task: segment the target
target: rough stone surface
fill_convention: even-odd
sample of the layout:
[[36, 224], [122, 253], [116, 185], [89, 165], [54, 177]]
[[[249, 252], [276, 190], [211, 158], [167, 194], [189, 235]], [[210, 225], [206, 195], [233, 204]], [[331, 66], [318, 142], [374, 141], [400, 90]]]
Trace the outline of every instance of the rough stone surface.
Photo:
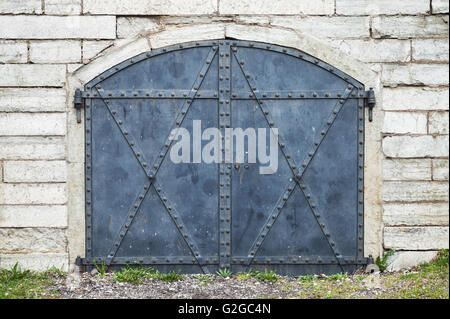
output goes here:
[[427, 113], [409, 112], [385, 112], [383, 129], [382, 132], [387, 133], [392, 133], [403, 134], [407, 133], [416, 134], [427, 134]]
[[446, 39], [412, 39], [412, 55], [413, 61], [428, 62], [449, 62], [449, 42], [448, 38]]
[[449, 187], [448, 183], [442, 182], [409, 182], [387, 181], [383, 184], [382, 199], [386, 202], [410, 202], [433, 201], [448, 201], [449, 191]]
[[17, 136], [30, 135], [34, 136], [39, 135], [43, 136], [46, 135], [65, 135], [66, 131], [66, 113], [0, 113], [0, 136]]
[[169, 27], [164, 31], [151, 36], [150, 38], [151, 48], [158, 48], [184, 42], [194, 41], [200, 39], [206, 40], [221, 39], [225, 37], [225, 30], [224, 25], [218, 24], [216, 25], [204, 25], [200, 26], [186, 27], [182, 29], [175, 27]]
[[392, 160], [386, 159], [383, 163], [383, 179], [386, 180], [396, 181], [397, 180], [431, 180], [432, 170], [432, 166], [431, 159], [400, 159]]
[[33, 204], [66, 204], [67, 200], [66, 185], [62, 183], [44, 184], [45, 183], [35, 184], [4, 184], [0, 183], [0, 205], [9, 205], [7, 204], [15, 205], [24, 204], [28, 205]]
[[385, 249], [410, 250], [437, 250], [442, 248], [447, 249], [449, 248], [449, 227], [384, 227], [384, 245]]
[[202, 14], [211, 14], [217, 11], [217, 0], [189, 0], [181, 2], [174, 0], [130, 0], [126, 1], [118, 0], [83, 0], [83, 9], [84, 13], [97, 14], [135, 15], [163, 15]]
[[449, 13], [449, 1], [445, 0], [432, 0], [432, 12], [435, 13]]
[[19, 0], [2, 0], [0, 3], [0, 14], [7, 14], [9, 13], [14, 14], [42, 14], [42, 5], [41, 0], [25, 0], [27, 1]]
[[63, 89], [41, 88], [0, 88], [0, 112], [64, 112], [66, 108], [65, 101], [66, 103], [66, 94]]
[[435, 86], [448, 85], [449, 81], [449, 70], [448, 65], [440, 64], [417, 64], [399, 65], [387, 64], [383, 66], [382, 80], [384, 85], [390, 85], [395, 86], [404, 84], [405, 85], [430, 85]]
[[389, 40], [349, 40], [333, 41], [334, 45], [347, 54], [363, 62], [410, 62], [411, 54], [410, 42], [406, 40]]
[[64, 271], [68, 271], [68, 255], [65, 253], [34, 253], [30, 254], [0, 254], [0, 268], [10, 269], [18, 262], [22, 269], [28, 269], [36, 271], [44, 271], [53, 267], [55, 267]]
[[87, 64], [90, 60], [94, 58], [100, 53], [104, 50], [114, 45], [113, 41], [105, 40], [93, 41], [95, 40], [87, 40], [83, 42], [83, 62]]
[[271, 19], [272, 25], [294, 29], [305, 34], [315, 34], [313, 36], [335, 38], [368, 38], [370, 35], [369, 17], [307, 17], [291, 16], [287, 17], [281, 16], [276, 16]]
[[334, 0], [325, 0], [305, 1], [287, 0], [269, 1], [265, 0], [261, 1], [243, 0], [238, 1], [230, 0], [221, 0], [219, 3], [219, 14], [272, 14], [276, 15], [281, 14], [315, 14], [328, 15], [334, 13]]
[[388, 157], [408, 158], [421, 157], [444, 157], [448, 156], [449, 150], [449, 140], [448, 136], [388, 136], [383, 139], [383, 152]]
[[424, 37], [448, 37], [449, 28], [448, 23], [448, 17], [442, 16], [397, 16], [393, 17], [374, 17], [372, 21], [372, 35], [376, 38], [401, 38]]
[[30, 44], [30, 61], [34, 63], [74, 63], [81, 62], [81, 42], [77, 40], [65, 41], [67, 40], [52, 40], [50, 41], [42, 41], [36, 42], [32, 41]]
[[114, 39], [116, 36], [116, 18], [113, 16], [37, 16], [22, 15], [18, 16], [0, 16], [0, 38], [27, 39], [78, 39], [82, 38], [89, 39]]
[[104, 51], [92, 62], [75, 73], [80, 82], [86, 83], [103, 72], [107, 70], [117, 64], [127, 59], [142, 53], [150, 50], [149, 42], [145, 39], [139, 39], [121, 47], [112, 47]]
[[431, 112], [429, 116], [429, 133], [432, 134], [449, 134], [449, 113], [447, 112]]
[[449, 203], [395, 203], [393, 204], [387, 204], [383, 205], [384, 210], [383, 217], [383, 221], [386, 226], [418, 226], [422, 225], [437, 226], [445, 226], [449, 224]]
[[3, 74], [0, 78], [0, 86], [17, 87], [62, 87], [65, 82], [66, 69], [64, 65], [55, 65], [33, 64], [9, 64], [1, 65], [0, 63], [0, 74]]
[[56, 253], [61, 252], [65, 252], [66, 239], [65, 230], [61, 229], [43, 228], [21, 228], [17, 229], [11, 228], [0, 228], [0, 252], [16, 252], [20, 253], [41, 252], [51, 252]]
[[438, 251], [425, 251], [421, 252], [411, 251], [397, 251], [392, 256], [388, 257], [387, 262], [388, 266], [386, 271], [397, 271], [415, 266], [419, 265], [417, 264], [427, 263], [433, 260], [437, 255]]
[[448, 181], [449, 179], [449, 160], [447, 159], [433, 159], [432, 163], [433, 167], [433, 180], [443, 180]]
[[27, 182], [33, 183], [44, 182], [66, 182], [66, 161], [5, 161], [3, 166], [4, 172], [4, 182], [12, 183]]
[[6, 41], [0, 40], [0, 63], [27, 63], [27, 46], [26, 42], [19, 42], [8, 40]]
[[397, 88], [383, 88], [383, 101], [382, 106], [384, 110], [400, 111], [419, 110], [449, 110], [449, 89], [447, 88], [443, 89], [439, 88], [415, 87], [399, 87]]
[[81, 13], [81, 4], [82, 0], [45, 0], [45, 13], [49, 15], [76, 15]]
[[64, 159], [65, 155], [65, 147], [63, 138], [55, 137], [0, 137], [0, 159], [8, 160], [23, 159], [33, 160], [50, 159]]
[[55, 227], [60, 228], [67, 227], [67, 206], [57, 205], [59, 206], [0, 206], [0, 227], [5, 228], [47, 227]]
[[386, 15], [407, 14], [424, 14], [429, 12], [430, 4], [428, 0], [415, 0], [401, 1], [379, 0], [336, 0], [336, 13], [342, 15], [371, 15], [382, 14]]
[[131, 17], [120, 17], [117, 21], [117, 38], [131, 38], [140, 34], [140, 33], [144, 33], [154, 32], [160, 29], [161, 27], [159, 23], [159, 19], [155, 18]]

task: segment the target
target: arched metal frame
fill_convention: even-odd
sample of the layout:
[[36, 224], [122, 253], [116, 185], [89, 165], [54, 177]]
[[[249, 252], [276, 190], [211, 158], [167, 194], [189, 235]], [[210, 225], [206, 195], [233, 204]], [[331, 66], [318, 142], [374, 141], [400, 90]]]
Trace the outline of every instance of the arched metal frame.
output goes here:
[[[85, 103], [86, 191], [86, 256], [78, 261], [83, 265], [92, 266], [94, 261], [103, 262], [112, 267], [136, 263], [156, 266], [164, 270], [180, 268], [187, 272], [210, 272], [220, 268], [230, 268], [234, 271], [242, 271], [252, 268], [272, 268], [281, 273], [298, 274], [317, 272], [330, 273], [342, 271], [352, 272], [358, 267], [369, 262], [364, 256], [364, 224], [364, 100], [366, 96], [364, 85], [334, 67], [298, 50], [269, 44], [229, 39], [224, 40], [193, 42], [150, 51], [131, 58], [102, 73], [87, 84], [82, 94]], [[139, 137], [133, 136], [127, 122], [126, 115], [116, 101], [160, 101], [182, 101], [171, 128], [182, 127], [194, 102], [200, 100], [215, 101], [217, 108], [217, 127], [223, 129], [232, 125], [234, 103], [241, 101], [250, 101], [258, 107], [263, 120], [268, 128], [280, 125], [272, 116], [273, 110], [266, 104], [275, 101], [281, 103], [322, 101], [331, 107], [331, 111], [321, 118], [320, 128], [314, 127], [315, 131], [301, 161], [296, 160], [292, 154], [298, 150], [291, 139], [285, 139], [281, 129], [278, 141], [280, 153], [286, 162], [291, 174], [282, 190], [272, 190], [279, 195], [271, 210], [264, 215], [264, 221], [257, 230], [258, 235], [253, 239], [246, 255], [233, 253], [233, 231], [237, 227], [231, 224], [235, 207], [233, 195], [233, 165], [225, 163], [218, 164], [217, 254], [202, 254], [204, 243], [197, 244], [198, 235], [193, 234], [192, 225], [186, 226], [179, 208], [182, 203], [172, 202], [166, 188], [160, 182], [158, 172], [172, 144], [168, 134], [161, 146], [154, 150], [157, 155], [152, 162], [146, 156], [147, 150], [141, 149]], [[146, 177], [126, 213], [120, 212], [106, 212], [111, 215], [120, 214], [120, 229], [108, 229], [109, 233], [96, 232], [95, 214], [106, 214], [98, 209], [94, 209], [95, 195], [98, 191], [95, 180], [100, 178], [94, 168], [98, 149], [93, 149], [93, 134], [96, 118], [92, 109], [104, 107]], [[343, 212], [344, 215], [335, 217], [323, 211], [320, 200], [303, 177], [344, 107], [350, 101], [354, 101], [353, 106], [357, 115], [355, 122], [349, 123], [350, 129], [356, 131], [354, 142], [357, 146], [353, 155], [356, 175], [353, 187], [355, 191], [354, 212]], [[303, 196], [309, 211], [330, 249], [330, 255], [260, 255], [259, 252], [295, 190]], [[124, 241], [150, 190], [154, 191], [190, 253], [183, 256], [157, 256], [143, 252], [140, 256], [119, 256], [118, 252]], [[183, 88], [145, 88], [129, 86], [109, 88], [103, 84], [123, 71], [155, 57], [196, 48], [207, 50], [207, 54], [197, 71], [193, 84]], [[346, 85], [337, 89], [326, 88], [309, 90], [302, 89], [272, 90], [260, 89], [258, 81], [247, 68], [250, 50], [268, 51], [297, 59], [326, 72]], [[328, 223], [335, 223], [334, 218], [345, 218], [346, 214], [354, 214], [354, 246], [351, 250], [342, 246]], [[203, 90], [202, 85], [213, 64], [217, 75], [217, 87]], [[111, 237], [108, 241], [110, 247], [106, 254], [97, 254], [92, 242], [106, 240], [102, 237]], [[247, 86], [246, 90], [233, 90], [231, 69], [241, 72], [241, 84]], [[279, 74], [269, 74], [273, 77], [283, 76]], [[352, 254], [340, 252], [353, 250]]]

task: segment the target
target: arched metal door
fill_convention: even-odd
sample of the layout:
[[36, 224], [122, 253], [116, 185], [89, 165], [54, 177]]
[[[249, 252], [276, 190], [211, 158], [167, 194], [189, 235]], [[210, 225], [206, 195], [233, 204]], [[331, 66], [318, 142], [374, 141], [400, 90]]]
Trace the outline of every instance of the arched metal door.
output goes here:
[[[94, 260], [113, 266], [138, 263], [155, 266], [161, 270], [179, 269], [185, 272], [213, 272], [222, 267], [238, 272], [254, 268], [268, 268], [286, 274], [350, 272], [368, 261], [363, 254], [364, 101], [367, 95], [362, 84], [333, 67], [297, 50], [268, 44], [233, 40], [219, 40], [184, 44], [150, 51], [123, 62], [93, 79], [77, 97], [84, 99], [85, 114], [86, 170], [86, 257], [78, 261], [84, 265], [92, 265]], [[233, 159], [227, 162], [225, 154], [231, 144], [224, 142], [227, 128], [278, 130], [278, 137], [275, 141], [277, 168], [269, 174], [261, 174], [262, 159], [249, 160], [249, 153], [236, 162], [237, 151], [232, 148]], [[205, 128], [217, 128], [221, 133], [218, 147], [222, 160], [218, 163], [208, 163], [192, 153], [188, 162], [175, 163], [169, 154], [177, 141], [170, 134], [182, 128], [193, 135], [190, 149], [203, 149], [209, 140], [195, 141], [195, 134], [201, 134]], [[268, 138], [264, 151], [271, 152]], [[246, 147], [251, 147], [248, 134]]]

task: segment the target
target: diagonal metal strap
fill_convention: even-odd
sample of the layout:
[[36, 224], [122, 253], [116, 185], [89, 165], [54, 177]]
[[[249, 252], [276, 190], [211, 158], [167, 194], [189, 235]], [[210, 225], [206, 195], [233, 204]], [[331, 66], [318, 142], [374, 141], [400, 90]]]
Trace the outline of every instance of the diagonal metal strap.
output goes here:
[[[247, 83], [251, 90], [253, 97], [256, 101], [270, 129], [275, 125], [273, 121], [270, 117], [269, 109], [268, 109], [260, 98], [260, 93], [257, 89], [256, 85], [250, 74], [244, 70], [244, 61], [240, 61], [237, 55], [237, 48], [233, 47], [232, 49], [234, 57], [240, 67], [240, 69], [246, 79]], [[288, 148], [284, 140], [283, 136], [279, 134], [278, 137], [278, 144], [282, 153], [286, 160], [295, 177], [295, 172], [297, 165], [294, 160], [289, 154]]]
[[207, 267], [202, 265], [200, 261], [202, 257], [199, 249], [193, 238], [189, 233], [182, 220], [181, 215], [177, 211], [174, 204], [172, 203], [164, 193], [161, 187], [157, 181], [153, 181], [153, 186], [155, 189], [158, 196], [166, 209], [167, 212], [185, 242], [191, 251], [192, 254], [197, 261], [198, 265], [200, 266], [204, 273], [210, 273]]
[[321, 144], [328, 132], [331, 127], [334, 123], [337, 117], [353, 90], [353, 86], [349, 85], [344, 91], [341, 99], [336, 103], [328, 117], [326, 123], [324, 123], [321, 129], [314, 138], [312, 145], [308, 149], [307, 153], [304, 158], [300, 166], [297, 171], [296, 176], [299, 180], [303, 175], [306, 169], [310, 163], [312, 159], [317, 152]]
[[[122, 134], [145, 173], [150, 180], [143, 186], [146, 194], [138, 196], [139, 201], [135, 201], [132, 208], [130, 208], [129, 213], [125, 221], [122, 225], [118, 234], [116, 235], [113, 246], [110, 251], [106, 259], [106, 264], [110, 265], [114, 258], [127, 232], [128, 228], [136, 215], [138, 211], [143, 199], [147, 193], [149, 188], [153, 181], [155, 175], [169, 149], [172, 142], [170, 135], [168, 136], [160, 154], [156, 159], [153, 166], [149, 167], [144, 157], [144, 154], [138, 145], [137, 140], [132, 136], [125, 126], [118, 110], [110, 108], [109, 101], [102, 96], [102, 91], [99, 87], [95, 87], [100, 97], [112, 116]], [[184, 101], [181, 112], [178, 115], [175, 121], [175, 128], [179, 128], [185, 117], [189, 108], [192, 103], [191, 99], [195, 98], [195, 96], [210, 66], [213, 59], [217, 52], [217, 47], [212, 47], [198, 75], [195, 80], [189, 93], [189, 99]]]
[[[193, 99], [195, 99], [197, 93], [211, 65], [214, 58], [217, 53], [217, 46], [213, 46], [210, 50], [204, 63], [188, 95], [188, 99], [184, 101], [181, 111], [176, 118], [175, 123], [170, 132], [172, 132], [175, 128], [178, 131], [181, 126], [192, 103]], [[149, 177], [151, 178], [155, 176], [172, 143], [173, 143], [173, 139], [171, 138], [171, 134], [169, 134], [158, 156], [155, 160], [150, 170]]]
[[151, 181], [147, 181], [139, 193], [132, 206], [129, 210], [124, 222], [122, 225], [118, 234], [114, 240], [113, 245], [105, 259], [105, 263], [109, 266], [112, 262], [121, 244], [123, 239], [127, 233], [128, 230], [131, 224], [139, 210], [141, 205], [145, 198], [151, 185]]
[[257, 253], [259, 249], [262, 245], [269, 232], [272, 228], [273, 224], [275, 223], [283, 208], [289, 198], [292, 194], [296, 185], [296, 181], [291, 178], [275, 205], [265, 223], [261, 229], [258, 236], [255, 240], [250, 249], [248, 253], [246, 264], [250, 265]]
[[342, 256], [337, 247], [336, 242], [332, 238], [323, 216], [320, 211], [318, 207], [317, 200], [313, 197], [309, 188], [304, 182], [300, 182], [299, 186], [312, 212], [313, 216], [318, 224], [323, 234], [327, 241], [329, 246], [333, 252], [334, 255], [340, 266], [342, 271], [344, 271], [343, 264]]

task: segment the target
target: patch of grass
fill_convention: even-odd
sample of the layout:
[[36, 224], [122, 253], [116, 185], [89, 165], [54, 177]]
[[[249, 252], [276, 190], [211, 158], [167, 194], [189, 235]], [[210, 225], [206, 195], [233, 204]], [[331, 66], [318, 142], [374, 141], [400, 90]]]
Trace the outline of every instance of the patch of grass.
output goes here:
[[360, 275], [362, 276], [357, 276], [353, 278], [354, 281], [359, 282], [360, 282], [365, 279], [369, 277], [368, 275]]
[[415, 279], [421, 276], [420, 275], [419, 273], [409, 273], [407, 274], [403, 274], [398, 277], [401, 279]]
[[46, 298], [56, 297], [56, 292], [50, 290], [50, 287], [54, 280], [54, 276], [64, 275], [64, 271], [53, 267], [46, 271], [40, 273], [27, 270], [22, 270], [17, 262], [11, 269], [0, 269], [0, 299], [24, 299], [41, 298], [44, 294]]
[[163, 273], [157, 272], [155, 273], [154, 278], [158, 279], [165, 282], [172, 283], [170, 282], [180, 281], [185, 279], [185, 276], [180, 274], [180, 271], [172, 271], [168, 273]]
[[251, 276], [251, 274], [249, 273], [239, 273], [236, 275], [236, 279], [243, 281], [244, 281], [248, 280]]
[[272, 283], [274, 283], [280, 277], [272, 270], [268, 271], [266, 268], [264, 272], [257, 271], [259, 270], [254, 270], [249, 273], [250, 275], [251, 276], [261, 281], [268, 281]]
[[436, 271], [440, 271], [444, 269], [445, 267], [448, 271], [449, 263], [449, 250], [443, 249], [441, 249], [435, 259], [429, 263], [424, 263], [419, 266], [422, 270], [431, 272]]
[[324, 277], [325, 280], [331, 280], [331, 281], [335, 280], [337, 281], [342, 280], [346, 278], [348, 278], [348, 274], [346, 273], [336, 273], [338, 274], [334, 274], [330, 276]]
[[142, 284], [146, 278], [155, 276], [156, 272], [154, 268], [150, 267], [134, 266], [127, 265], [117, 272], [114, 272], [114, 280], [120, 282], [127, 282], [136, 285]]
[[93, 261], [94, 265], [96, 268], [98, 272], [99, 276], [104, 277], [106, 274], [108, 267], [103, 260], [100, 264], [101, 265], [98, 265], [96, 260], [94, 259]]
[[299, 276], [298, 278], [298, 281], [301, 282], [310, 282], [318, 280], [319, 279], [314, 276], [309, 274], [303, 276]]
[[405, 274], [389, 274], [385, 276], [385, 285], [391, 289], [387, 292], [382, 294], [378, 298], [401, 299], [449, 299], [449, 254], [448, 250], [441, 250], [436, 258], [432, 262], [423, 264], [418, 267], [416, 272]]
[[220, 269], [216, 272], [217, 274], [218, 275], [223, 278], [229, 278], [232, 274], [232, 273], [229, 269], [225, 268], [224, 269]]
[[382, 258], [381, 259], [379, 255], [376, 259], [376, 264], [379, 268], [381, 272], [384, 272], [387, 268], [387, 261], [388, 257], [392, 256], [395, 252], [395, 249], [391, 249], [390, 251], [386, 252]]

